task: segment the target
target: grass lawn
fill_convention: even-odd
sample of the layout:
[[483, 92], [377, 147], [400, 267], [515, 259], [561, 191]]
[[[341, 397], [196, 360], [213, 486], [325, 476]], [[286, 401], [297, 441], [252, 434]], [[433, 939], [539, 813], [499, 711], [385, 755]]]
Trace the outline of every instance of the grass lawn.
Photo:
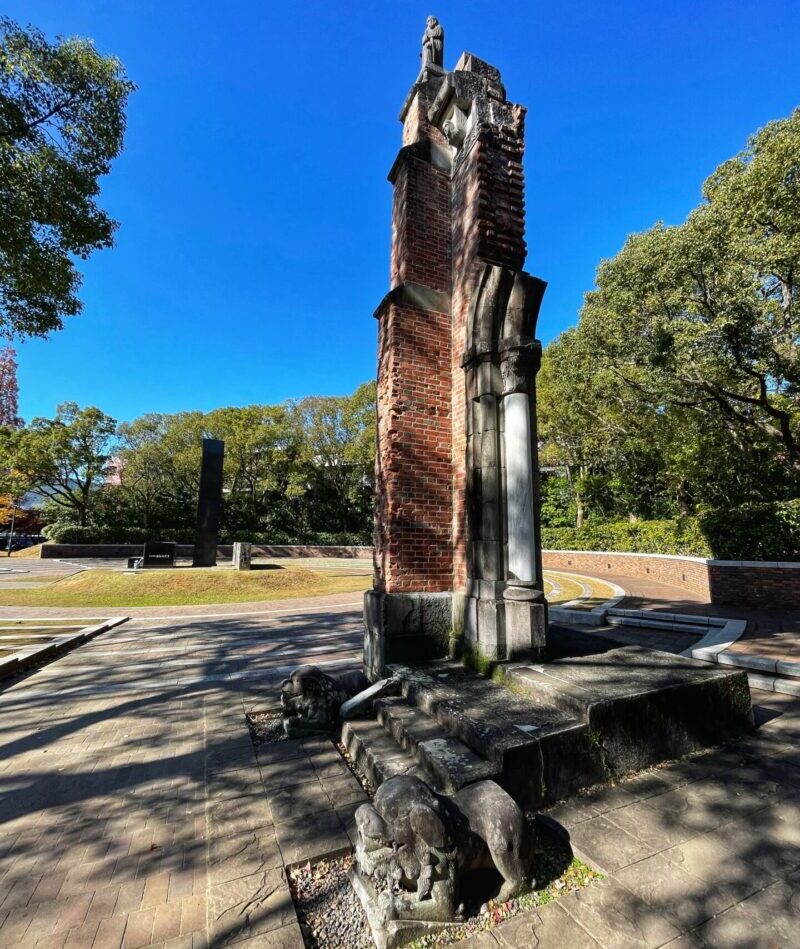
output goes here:
[[0, 590], [0, 606], [53, 607], [119, 607], [209, 604], [275, 600], [365, 590], [370, 583], [362, 576], [331, 576], [300, 568], [236, 572], [231, 570], [178, 568], [143, 571], [137, 574], [100, 570], [89, 570], [39, 589], [15, 590]]

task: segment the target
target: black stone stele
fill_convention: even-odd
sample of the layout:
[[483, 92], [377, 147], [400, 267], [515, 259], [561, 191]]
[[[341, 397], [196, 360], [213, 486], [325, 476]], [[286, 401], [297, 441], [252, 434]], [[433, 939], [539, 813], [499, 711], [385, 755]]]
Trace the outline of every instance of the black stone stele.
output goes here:
[[193, 559], [193, 567], [208, 567], [216, 565], [217, 545], [222, 509], [224, 442], [220, 440], [203, 438], [197, 522]]
[[142, 567], [174, 567], [175, 563], [175, 558], [176, 544], [169, 542], [147, 542], [144, 546], [144, 551], [142, 559]]

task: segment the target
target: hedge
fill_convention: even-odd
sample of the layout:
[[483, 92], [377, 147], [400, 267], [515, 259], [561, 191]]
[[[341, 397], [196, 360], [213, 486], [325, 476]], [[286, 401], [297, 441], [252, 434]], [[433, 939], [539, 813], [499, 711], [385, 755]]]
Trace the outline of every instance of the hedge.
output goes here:
[[542, 528], [542, 547], [551, 550], [579, 550], [654, 553], [711, 557], [711, 549], [695, 518], [683, 518], [676, 520], [630, 521], [590, 523], [580, 528]]
[[[194, 544], [194, 532], [184, 529], [146, 529], [136, 526], [85, 526], [56, 522], [45, 527], [43, 531], [45, 537], [53, 543], [74, 544], [141, 544], [147, 541], [170, 541], [183, 544]], [[368, 546], [373, 541], [367, 536], [356, 533], [313, 533], [300, 538], [278, 532], [258, 533], [237, 532], [230, 535], [220, 534], [220, 543], [231, 543], [235, 541], [244, 541], [265, 545], [361, 546]]]
[[719, 559], [765, 561], [800, 561], [800, 498], [791, 501], [749, 504], [726, 511], [712, 511], [700, 516], [699, 520], [703, 533], [708, 537], [715, 556]]
[[590, 523], [581, 528], [542, 528], [542, 541], [544, 549], [653, 553], [694, 556], [731, 560], [776, 561], [800, 561], [800, 499], [781, 502], [755, 503], [725, 510], [710, 511], [695, 517], [653, 521]]

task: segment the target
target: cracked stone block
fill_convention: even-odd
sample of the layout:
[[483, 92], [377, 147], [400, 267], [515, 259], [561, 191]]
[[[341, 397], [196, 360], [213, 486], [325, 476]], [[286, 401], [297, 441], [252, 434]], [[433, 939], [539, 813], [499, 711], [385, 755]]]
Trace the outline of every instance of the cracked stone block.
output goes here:
[[297, 921], [288, 884], [282, 869], [272, 869], [213, 886], [209, 890], [210, 941], [216, 947], [228, 946], [253, 937], [289, 926]]
[[227, 799], [216, 804], [209, 808], [208, 813], [209, 828], [213, 836], [223, 837], [271, 826], [272, 819], [268, 803], [263, 794], [258, 794]]
[[270, 828], [212, 840], [209, 849], [209, 877], [212, 885], [228, 882], [255, 873], [277, 868], [281, 866], [281, 856], [274, 830]]

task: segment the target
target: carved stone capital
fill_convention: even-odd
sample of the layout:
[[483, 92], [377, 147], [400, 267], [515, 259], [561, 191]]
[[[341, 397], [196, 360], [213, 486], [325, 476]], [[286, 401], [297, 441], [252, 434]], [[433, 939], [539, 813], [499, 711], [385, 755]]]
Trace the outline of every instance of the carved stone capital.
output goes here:
[[501, 353], [501, 360], [500, 365], [502, 378], [503, 396], [519, 392], [528, 393], [532, 391], [533, 383], [541, 363], [541, 346], [537, 340], [528, 346], [510, 348]]

